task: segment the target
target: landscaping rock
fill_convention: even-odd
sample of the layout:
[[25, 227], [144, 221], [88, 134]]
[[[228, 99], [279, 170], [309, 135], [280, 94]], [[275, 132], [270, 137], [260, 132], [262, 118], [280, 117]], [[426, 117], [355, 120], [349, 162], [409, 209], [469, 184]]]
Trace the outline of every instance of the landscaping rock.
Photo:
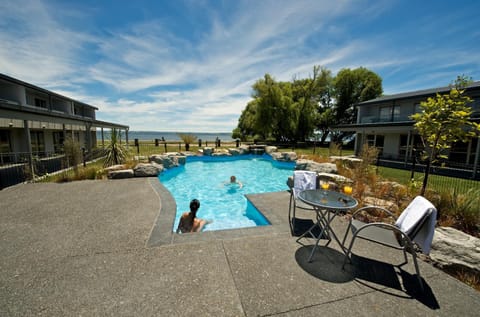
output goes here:
[[212, 153], [212, 156], [231, 156], [231, 154], [227, 152], [221, 151], [217, 152]]
[[166, 154], [162, 155], [153, 155], [150, 157], [150, 161], [159, 164], [163, 165], [163, 167], [168, 169], [174, 167], [178, 166], [178, 157], [176, 156], [170, 156]]
[[214, 149], [210, 147], [204, 147], [203, 150], [203, 154], [206, 156], [211, 156], [214, 151]]
[[134, 160], [136, 161], [143, 162], [148, 162], [149, 158], [146, 156], [134, 156]]
[[317, 187], [320, 181], [325, 181], [329, 182], [330, 186], [329, 189], [333, 190], [337, 190], [342, 188], [343, 185], [348, 184], [353, 184], [352, 180], [348, 178], [338, 174], [328, 173], [318, 173], [317, 178]]
[[239, 148], [229, 148], [228, 150], [231, 155], [233, 156], [237, 156], [241, 155], [241, 149]]
[[156, 165], [159, 165], [155, 163], [154, 162], [155, 165], [147, 163], [139, 163], [133, 169], [135, 178], [136, 177], [154, 177], [158, 176], [159, 172], [160, 172]]
[[476, 274], [480, 274], [480, 239], [472, 236], [450, 227], [437, 227], [435, 232], [430, 253], [430, 258], [434, 263], [436, 265], [443, 269], [448, 268], [458, 269], [459, 268], [475, 272]]
[[274, 152], [270, 153], [270, 155], [274, 160], [281, 161], [289, 162], [294, 161], [297, 159], [297, 156], [295, 152]]
[[240, 152], [240, 156], [241, 155], [249, 154], [250, 153], [249, 146], [247, 145], [241, 145], [239, 148]]
[[337, 166], [335, 164], [331, 163], [318, 163], [310, 160], [306, 160], [302, 159], [301, 160], [297, 160], [296, 165], [296, 170], [303, 170], [314, 171], [318, 173], [325, 173], [338, 174]]
[[281, 152], [282, 156], [284, 159], [284, 160], [289, 162], [296, 161], [297, 159], [297, 154], [294, 152]]
[[110, 179], [118, 179], [133, 178], [134, 176], [134, 171], [131, 169], [125, 169], [123, 170], [113, 170], [109, 172], [108, 173], [107, 177]]
[[186, 163], [186, 156], [182, 155], [177, 155], [179, 156], [175, 156], [178, 165], [185, 165]]
[[115, 165], [104, 168], [104, 170], [108, 172], [110, 171], [121, 170], [125, 169], [125, 165], [121, 164], [117, 164], [119, 165]]
[[329, 160], [333, 163], [337, 161], [342, 161], [346, 166], [350, 168], [354, 168], [359, 165], [362, 161], [362, 159], [352, 156], [331, 156]]
[[275, 152], [277, 152], [277, 147], [273, 146], [265, 146], [265, 153], [270, 154], [271, 154]]
[[158, 164], [158, 163], [151, 161], [153, 162], [150, 162], [151, 165], [156, 167], [159, 171], [160, 174], [164, 169], [164, 166], [162, 164]]
[[273, 152], [275, 153], [270, 153], [270, 155], [272, 158], [273, 159], [278, 161], [283, 160], [282, 154], [278, 152]]
[[180, 156], [196, 156], [197, 154], [197, 153], [190, 151], [182, 151], [180, 154]]
[[397, 205], [393, 202], [378, 198], [374, 197], [365, 197], [363, 201], [365, 205], [370, 205], [384, 208], [390, 211], [395, 213], [399, 210]]

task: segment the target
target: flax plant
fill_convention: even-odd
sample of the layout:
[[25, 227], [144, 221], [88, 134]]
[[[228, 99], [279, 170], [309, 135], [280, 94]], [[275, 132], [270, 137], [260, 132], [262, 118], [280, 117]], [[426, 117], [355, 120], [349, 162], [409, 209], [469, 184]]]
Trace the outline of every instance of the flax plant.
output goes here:
[[112, 129], [110, 141], [105, 150], [105, 154], [104, 167], [120, 164], [124, 163], [126, 161], [128, 154], [126, 147], [122, 144], [120, 140], [121, 132], [116, 129]]

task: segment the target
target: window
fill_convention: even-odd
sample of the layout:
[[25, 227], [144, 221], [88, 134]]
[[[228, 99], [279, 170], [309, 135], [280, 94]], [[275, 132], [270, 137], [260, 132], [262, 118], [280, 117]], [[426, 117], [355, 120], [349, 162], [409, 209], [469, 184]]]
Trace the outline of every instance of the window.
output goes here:
[[391, 121], [391, 115], [392, 109], [389, 105], [388, 107], [381, 107], [380, 110], [380, 115], [379, 113], [380, 118], [380, 122], [386, 122]]
[[43, 155], [45, 151], [44, 132], [42, 131], [31, 131], [30, 133], [31, 139], [32, 153], [38, 155]]
[[398, 121], [402, 119], [400, 115], [401, 114], [400, 111], [400, 106], [394, 106], [393, 109], [393, 121]]
[[36, 107], [45, 108], [46, 110], [47, 106], [46, 100], [40, 99], [41, 98], [36, 98], [34, 99], [35, 103], [35, 104]]
[[7, 153], [11, 152], [10, 135], [10, 131], [6, 130], [0, 130], [0, 153]]
[[420, 107], [420, 103], [416, 103], [415, 105], [414, 103], [414, 113], [420, 113], [422, 111]]
[[53, 137], [54, 149], [55, 153], [60, 153], [63, 151], [64, 137], [64, 133], [62, 132], [53, 132]]
[[82, 108], [78, 106], [74, 106], [74, 115], [82, 116], [83, 115], [82, 112]]

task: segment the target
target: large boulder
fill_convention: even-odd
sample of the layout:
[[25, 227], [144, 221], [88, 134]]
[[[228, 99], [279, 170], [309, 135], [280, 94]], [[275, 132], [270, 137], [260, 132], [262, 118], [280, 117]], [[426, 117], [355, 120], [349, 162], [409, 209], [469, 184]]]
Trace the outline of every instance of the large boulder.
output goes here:
[[133, 178], [134, 176], [134, 171], [131, 169], [126, 169], [122, 170], [113, 170], [108, 172], [107, 177], [110, 179], [118, 179]]
[[295, 152], [273, 152], [269, 155], [275, 160], [280, 161], [291, 162], [296, 160], [297, 158], [297, 156]]
[[233, 156], [237, 156], [241, 155], [241, 149], [239, 148], [229, 148], [228, 150], [231, 155]]
[[279, 161], [283, 159], [282, 154], [279, 152], [272, 152], [274, 153], [270, 153], [270, 155], [272, 158], [273, 159]]
[[167, 169], [178, 166], [179, 165], [177, 156], [172, 156], [165, 154], [161, 155], [153, 155], [150, 157], [150, 161], [159, 164], [163, 165], [163, 167]]
[[219, 148], [215, 150], [214, 153], [210, 154], [213, 156], [230, 156], [229, 150], [225, 149], [223, 149]]
[[296, 170], [303, 170], [314, 171], [318, 173], [325, 173], [338, 174], [338, 172], [336, 164], [330, 163], [320, 163], [309, 160], [301, 159], [296, 161]]
[[350, 168], [354, 168], [358, 166], [362, 161], [363, 160], [354, 156], [330, 156], [330, 161], [333, 162], [340, 161], [346, 166]]
[[329, 189], [332, 190], [341, 190], [345, 184], [353, 184], [353, 181], [350, 179], [341, 175], [332, 173], [323, 173], [323, 172], [317, 174], [317, 187], [319, 187], [320, 182], [324, 181], [329, 183]]
[[184, 155], [177, 155], [179, 156], [175, 156], [178, 165], [185, 165], [186, 163], [186, 156]]
[[214, 151], [215, 150], [211, 147], [204, 147], [203, 150], [203, 155], [207, 156], [211, 156]]
[[271, 154], [275, 152], [277, 152], [277, 147], [273, 146], [265, 146], [265, 153], [270, 154]]
[[135, 178], [136, 177], [157, 177], [160, 172], [159, 167], [158, 169], [159, 164], [153, 163], [155, 164], [143, 163], [138, 163], [133, 169]]
[[363, 204], [368, 205], [385, 208], [386, 209], [392, 212], [397, 212], [399, 209], [395, 202], [390, 201], [370, 196], [368, 196], [363, 199]]
[[249, 146], [247, 145], [240, 145], [239, 149], [240, 151], [240, 155], [242, 155], [249, 154], [250, 152]]
[[446, 269], [450, 268], [455, 269], [463, 269], [480, 275], [480, 239], [472, 236], [450, 227], [437, 227], [435, 232], [430, 253], [430, 258], [435, 264], [441, 268]]
[[114, 165], [104, 168], [104, 171], [108, 172], [118, 170], [122, 170], [126, 168], [125, 165], [121, 164], [117, 164], [119, 165]]

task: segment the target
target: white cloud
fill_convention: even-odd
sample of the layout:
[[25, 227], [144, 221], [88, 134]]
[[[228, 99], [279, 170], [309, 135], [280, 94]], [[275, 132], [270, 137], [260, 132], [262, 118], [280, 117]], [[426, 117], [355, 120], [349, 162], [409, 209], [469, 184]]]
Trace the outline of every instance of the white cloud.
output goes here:
[[[99, 107], [98, 119], [131, 125], [131, 130], [231, 131], [236, 125], [239, 115], [250, 99], [251, 85], [268, 72], [278, 80], [291, 80], [293, 76], [309, 77], [314, 65], [325, 66], [335, 74], [340, 68], [364, 66], [383, 75], [385, 91], [391, 93], [442, 81], [442, 77], [462, 71], [468, 75], [480, 74], [478, 50], [469, 49], [464, 39], [460, 49], [446, 44], [439, 49], [433, 41], [423, 41], [415, 35], [404, 36], [417, 21], [413, 18], [393, 29], [377, 29], [369, 23], [403, 3], [391, 1], [229, 1], [210, 7], [208, 2], [189, 2], [182, 14], [202, 22], [201, 30], [192, 22], [192, 29], [181, 34], [169, 24], [169, 20], [146, 14], [150, 18], [105, 26], [95, 19], [95, 14], [102, 9], [102, 2], [85, 14], [81, 3], [76, 3], [74, 8], [62, 2], [62, 7], [51, 7], [48, 1], [22, 1], [22, 7], [16, 2], [5, 0], [0, 3], [0, 71], [10, 75]], [[438, 22], [426, 16], [420, 19], [418, 32], [424, 36], [438, 30]], [[70, 19], [98, 23], [97, 30], [82, 28], [66, 22]], [[458, 12], [448, 18], [454, 23], [463, 16]], [[462, 31], [457, 23], [449, 32], [455, 35]], [[471, 35], [478, 40], [478, 32], [472, 29]], [[402, 41], [398, 42], [398, 29], [401, 33]], [[356, 32], [363, 27], [365, 32]], [[220, 11], [224, 5], [228, 10]]]

